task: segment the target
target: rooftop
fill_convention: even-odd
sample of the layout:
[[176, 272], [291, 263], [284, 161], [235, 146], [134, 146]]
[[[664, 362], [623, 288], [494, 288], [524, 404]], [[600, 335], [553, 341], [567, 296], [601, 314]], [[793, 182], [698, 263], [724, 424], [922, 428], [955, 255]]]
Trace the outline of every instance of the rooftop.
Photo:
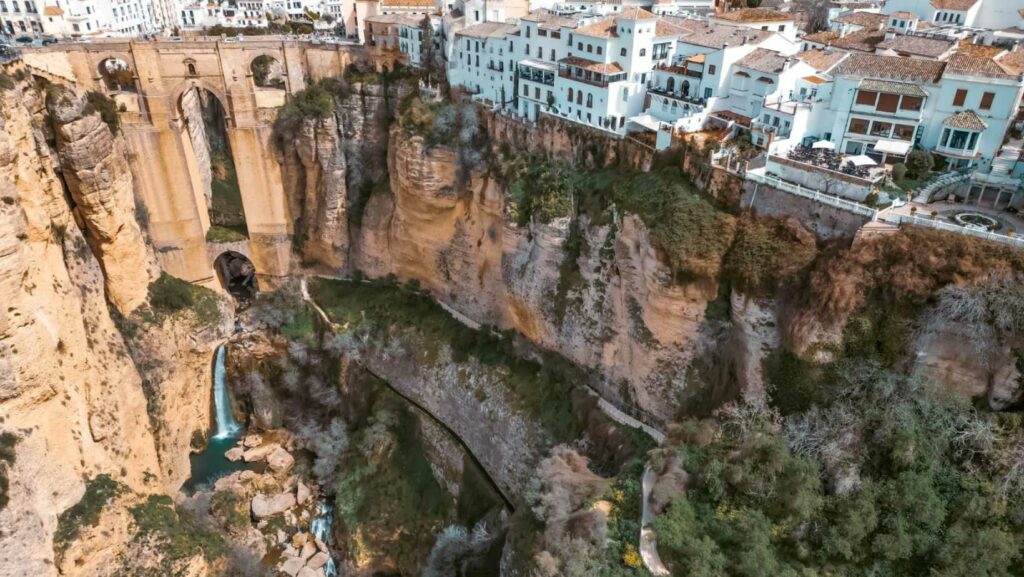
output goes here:
[[732, 26], [707, 26], [701, 30], [689, 34], [683, 37], [681, 42], [693, 45], [716, 49], [723, 49], [726, 45], [733, 46], [740, 46], [746, 44], [759, 44], [771, 36], [772, 32]]
[[937, 9], [960, 11], [967, 11], [979, 2], [981, 0], [931, 0], [931, 6]]
[[861, 82], [859, 87], [861, 90], [918, 97], [922, 98], [927, 97], [927, 93], [917, 84], [875, 79], [866, 79]]
[[618, 37], [617, 28], [616, 17], [609, 17], [575, 29], [578, 35], [584, 35], [593, 37], [608, 38]]
[[455, 35], [460, 36], [478, 38], [503, 38], [508, 33], [518, 30], [518, 26], [497, 22], [484, 22], [461, 29], [455, 32]]
[[839, 51], [828, 51], [815, 49], [798, 53], [797, 57], [811, 66], [818, 72], [826, 72], [840, 62], [843, 58], [847, 56], [847, 53]]
[[608, 75], [623, 72], [623, 68], [618, 63], [606, 63], [598, 62], [583, 58], [574, 56], [569, 56], [559, 60], [559, 64], [565, 64], [589, 71]]
[[746, 8], [714, 15], [714, 18], [718, 20], [740, 23], [767, 22], [772, 22], [793, 21], [793, 15], [774, 10], [759, 8]]
[[829, 43], [830, 46], [846, 50], [865, 52], [874, 52], [877, 46], [885, 40], [885, 33], [878, 30], [863, 29], [834, 40]]
[[829, 44], [840, 37], [840, 33], [836, 31], [825, 30], [806, 35], [802, 38], [806, 41], [815, 43], [828, 45]]
[[948, 73], [1009, 79], [1014, 79], [1016, 75], [1011, 73], [1007, 73], [1005, 69], [997, 64], [992, 58], [973, 56], [962, 53], [955, 53], [948, 60], [945, 72]]
[[434, 0], [381, 0], [381, 5], [388, 7], [408, 7], [429, 8], [433, 8], [437, 5]]
[[946, 65], [944, 62], [867, 54], [851, 54], [833, 70], [833, 74], [861, 78], [868, 78], [898, 80], [920, 83], [936, 83], [941, 76]]
[[563, 27], [575, 28], [579, 23], [579, 18], [575, 16], [563, 16], [542, 8], [534, 10], [521, 18], [525, 21], [538, 23], [539, 28], [558, 30]]
[[891, 17], [906, 20], [917, 20], [918, 16], [912, 12], [904, 11], [898, 11], [900, 12], [895, 12], [889, 15]]
[[846, 24], [853, 24], [868, 29], [878, 30], [885, 26], [889, 16], [882, 14], [862, 11], [860, 12], [854, 12], [843, 15], [835, 19], [835, 21]]
[[770, 73], [778, 73], [784, 70], [789, 59], [785, 56], [777, 52], [759, 47], [735, 63], [740, 66], [761, 72]]
[[987, 129], [987, 125], [973, 110], [967, 110], [958, 113], [946, 119], [943, 123], [946, 127], [965, 129], [975, 131], [983, 131]]
[[1024, 73], [1024, 50], [1019, 50], [1008, 52], [997, 59], [996, 62], [1003, 70], [1010, 74], [1018, 75]]
[[877, 47], [882, 49], [891, 50], [902, 56], [921, 56], [933, 58], [937, 58], [949, 52], [954, 46], [955, 42], [948, 40], [915, 36], [900, 35], [880, 43]]

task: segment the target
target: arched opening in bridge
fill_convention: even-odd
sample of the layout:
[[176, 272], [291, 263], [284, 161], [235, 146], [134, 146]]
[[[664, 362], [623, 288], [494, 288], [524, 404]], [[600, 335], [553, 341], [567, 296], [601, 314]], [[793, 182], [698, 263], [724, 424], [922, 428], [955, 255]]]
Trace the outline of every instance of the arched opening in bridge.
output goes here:
[[208, 209], [210, 226], [207, 232], [207, 240], [215, 243], [246, 241], [248, 234], [237, 174], [228, 136], [227, 125], [228, 117], [224, 105], [213, 92], [195, 85], [182, 93], [179, 103], [179, 113], [185, 125], [194, 157], [198, 179], [193, 183], [200, 187], [205, 195]]
[[247, 305], [255, 296], [258, 289], [255, 267], [251, 261], [243, 254], [233, 251], [225, 251], [215, 259], [214, 265], [218, 278], [223, 288], [236, 299], [240, 305]]
[[107, 90], [111, 92], [129, 92], [133, 93], [137, 92], [134, 76], [134, 73], [126, 61], [122, 59], [114, 57], [110, 57], [100, 62], [99, 67], [99, 73]]
[[255, 85], [260, 88], [265, 88], [278, 89], [282, 90], [286, 88], [285, 73], [284, 67], [278, 60], [271, 56], [267, 55], [262, 55], [255, 58], [252, 62], [250, 67]]

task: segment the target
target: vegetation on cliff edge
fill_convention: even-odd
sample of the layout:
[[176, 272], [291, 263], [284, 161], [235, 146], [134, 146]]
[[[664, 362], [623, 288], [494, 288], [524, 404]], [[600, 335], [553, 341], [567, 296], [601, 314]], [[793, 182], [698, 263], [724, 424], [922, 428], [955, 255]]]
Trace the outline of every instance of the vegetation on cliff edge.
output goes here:
[[110, 501], [125, 491], [125, 487], [106, 474], [101, 474], [86, 481], [83, 495], [79, 502], [63, 512], [58, 518], [57, 528], [54, 535], [54, 550], [58, 558], [62, 557], [68, 546], [79, 536], [83, 529], [98, 525], [103, 510]]
[[20, 438], [13, 433], [6, 431], [0, 433], [0, 511], [1, 513], [8, 503], [10, 498], [9, 491], [10, 484], [9, 477], [9, 471], [15, 461], [16, 456], [15, 447]]

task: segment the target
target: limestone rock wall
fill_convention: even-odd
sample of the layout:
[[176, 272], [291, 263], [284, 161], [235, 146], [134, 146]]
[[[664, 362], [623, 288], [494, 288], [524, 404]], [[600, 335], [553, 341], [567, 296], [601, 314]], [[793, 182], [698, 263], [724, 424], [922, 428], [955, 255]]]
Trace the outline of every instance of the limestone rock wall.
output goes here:
[[[109, 305], [128, 310], [145, 298], [151, 274], [150, 251], [139, 232], [131, 202], [131, 186], [122, 147], [96, 115], [65, 114], [56, 119], [47, 112], [41, 93], [22, 81], [13, 89], [0, 92], [0, 323], [0, 429], [18, 436], [15, 462], [10, 471], [10, 501], [0, 514], [0, 577], [57, 575], [52, 542], [59, 514], [80, 500], [87, 479], [105, 473], [137, 493], [161, 492], [179, 485], [188, 459], [190, 432], [209, 423], [210, 383], [208, 375], [212, 346], [206, 334], [159, 329], [136, 335], [128, 346]], [[143, 376], [155, 368], [136, 359], [135, 342], [144, 343], [173, 359], [158, 380], [182, 384], [176, 389], [165, 385], [167, 414], [152, 414], [148, 409]], [[153, 432], [153, 418], [172, 421], [186, 432], [169, 439]], [[69, 566], [65, 575], [92, 575], [89, 564]], [[55, 126], [59, 155], [47, 143], [46, 128]], [[119, 546], [113, 534], [105, 538], [112, 548]], [[62, 171], [67, 189], [57, 175]]]
[[673, 285], [668, 268], [661, 262], [643, 224], [634, 216], [620, 215], [611, 226], [582, 226], [586, 249], [575, 264], [584, 282], [574, 287], [560, 286], [569, 223], [559, 221], [546, 226], [518, 227], [508, 222], [504, 213], [504, 189], [479, 172], [464, 189], [456, 185], [456, 155], [444, 146], [427, 150], [421, 137], [409, 137], [392, 129], [388, 159], [391, 191], [370, 196], [352, 253], [353, 267], [373, 277], [394, 274], [404, 280], [417, 280], [451, 308], [476, 322], [516, 329], [538, 345], [557, 351], [581, 365], [601, 370], [604, 376], [603, 395], [655, 421], [666, 422], [674, 414], [680, 393], [685, 389], [684, 371], [702, 338], [701, 327], [707, 302], [716, 296], [714, 284]]
[[210, 147], [204, 124], [201, 94], [199, 90], [187, 90], [182, 94], [181, 101], [182, 112], [186, 122], [193, 153], [196, 161], [199, 177], [208, 205], [212, 199], [212, 169], [210, 153]]
[[135, 217], [135, 203], [133, 195], [133, 177], [127, 163], [124, 142], [114, 135], [98, 113], [87, 110], [86, 99], [65, 90], [62, 95], [51, 99], [50, 112], [53, 121], [62, 174], [75, 204], [75, 213], [87, 232], [87, 240], [102, 264], [109, 300], [124, 314], [128, 314], [145, 301], [149, 284], [158, 274], [154, 259], [148, 251]]

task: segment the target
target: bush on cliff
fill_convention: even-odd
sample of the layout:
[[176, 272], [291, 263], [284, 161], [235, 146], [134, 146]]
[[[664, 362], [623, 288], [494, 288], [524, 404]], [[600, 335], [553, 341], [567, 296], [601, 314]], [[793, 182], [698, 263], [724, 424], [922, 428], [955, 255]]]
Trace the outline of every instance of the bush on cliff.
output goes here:
[[0, 434], [0, 513], [5, 508], [9, 501], [9, 470], [14, 464], [16, 455], [15, 451], [15, 447], [19, 439], [15, 434], [5, 431]]
[[135, 541], [154, 547], [160, 553], [160, 567], [166, 570], [174, 569], [180, 562], [201, 554], [207, 561], [213, 561], [227, 554], [227, 546], [222, 536], [206, 527], [177, 507], [168, 495], [149, 495], [143, 502], [128, 509], [136, 527]]
[[111, 133], [116, 136], [120, 130], [120, 120], [116, 103], [114, 100], [101, 92], [95, 91], [91, 91], [86, 94], [86, 105], [83, 111], [83, 115], [89, 115], [94, 113], [98, 113], [103, 121], [108, 127]]
[[312, 84], [306, 88], [293, 94], [286, 104], [278, 110], [277, 117], [274, 124], [274, 133], [281, 141], [293, 138], [297, 131], [305, 121], [310, 120], [322, 121], [333, 116], [335, 108], [334, 96], [324, 83], [317, 82]]
[[102, 474], [86, 481], [84, 493], [80, 501], [62, 513], [58, 518], [57, 528], [54, 535], [54, 550], [58, 558], [62, 557], [67, 548], [80, 534], [84, 528], [98, 525], [103, 510], [108, 503], [125, 491], [125, 487], [106, 474]]
[[750, 295], [773, 293], [780, 288], [789, 285], [806, 268], [812, 263], [817, 255], [815, 236], [794, 220], [787, 221], [769, 218], [750, 218], [739, 220], [735, 240], [725, 258], [723, 275], [737, 290]]
[[171, 315], [189, 309], [195, 313], [197, 321], [204, 326], [214, 325], [220, 322], [221, 316], [217, 295], [211, 290], [177, 278], [166, 273], [162, 273], [160, 277], [149, 286], [148, 291], [149, 304], [155, 317], [150, 320], [157, 320], [167, 315]]

